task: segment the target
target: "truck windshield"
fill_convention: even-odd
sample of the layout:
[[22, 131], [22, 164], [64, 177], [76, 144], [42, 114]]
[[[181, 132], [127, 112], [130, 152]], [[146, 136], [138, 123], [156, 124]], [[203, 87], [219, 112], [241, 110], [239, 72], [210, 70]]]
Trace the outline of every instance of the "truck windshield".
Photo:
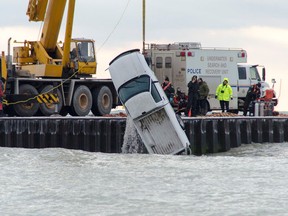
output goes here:
[[140, 93], [145, 92], [149, 92], [150, 86], [150, 77], [147, 75], [142, 75], [142, 76], [135, 78], [129, 81], [120, 87], [118, 92], [120, 100], [124, 103], [132, 97]]
[[257, 67], [251, 67], [250, 70], [250, 76], [252, 80], [256, 80], [261, 81], [261, 79], [258, 72]]

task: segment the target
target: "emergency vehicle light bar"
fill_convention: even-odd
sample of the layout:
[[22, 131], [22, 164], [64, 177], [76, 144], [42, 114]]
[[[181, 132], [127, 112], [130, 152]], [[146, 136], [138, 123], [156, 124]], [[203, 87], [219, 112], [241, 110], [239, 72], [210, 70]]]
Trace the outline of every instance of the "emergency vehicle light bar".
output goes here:
[[243, 52], [239, 52], [238, 55], [239, 58], [245, 58], [246, 57], [246, 53], [242, 51]]

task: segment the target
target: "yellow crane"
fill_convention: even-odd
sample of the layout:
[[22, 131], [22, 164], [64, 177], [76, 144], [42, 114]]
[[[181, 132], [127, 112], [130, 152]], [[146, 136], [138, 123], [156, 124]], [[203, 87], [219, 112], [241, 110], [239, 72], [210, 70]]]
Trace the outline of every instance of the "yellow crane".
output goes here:
[[[13, 47], [13, 54], [14, 70], [9, 72], [3, 66], [1, 70], [2, 75], [6, 80], [6, 106], [5, 111], [10, 115], [26, 116], [43, 115], [50, 115], [56, 112], [65, 115], [68, 113], [75, 116], [82, 116], [87, 115], [91, 110], [94, 115], [102, 115], [109, 114], [112, 108], [116, 106], [117, 102], [117, 95], [111, 79], [96, 79], [91, 76], [96, 73], [97, 64], [94, 45], [94, 41], [90, 39], [72, 39], [72, 34], [75, 6], [75, 0], [29, 0], [27, 12], [30, 21], [38, 22], [43, 20], [43, 27], [39, 41], [25, 41], [20, 43], [20, 46]], [[65, 34], [64, 43], [57, 43], [63, 17], [67, 2], [68, 3]], [[2, 56], [2, 65], [5, 60]], [[54, 93], [58, 97], [53, 97]]]

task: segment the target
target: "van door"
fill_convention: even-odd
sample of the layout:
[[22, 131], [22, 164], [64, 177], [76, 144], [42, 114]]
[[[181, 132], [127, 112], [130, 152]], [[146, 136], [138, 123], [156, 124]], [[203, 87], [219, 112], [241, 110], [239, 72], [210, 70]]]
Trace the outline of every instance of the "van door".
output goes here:
[[[154, 64], [154, 72], [160, 83], [163, 83], [165, 77], [166, 75], [173, 84], [172, 69], [172, 53], [155, 53]], [[152, 63], [153, 65], [153, 62]]]

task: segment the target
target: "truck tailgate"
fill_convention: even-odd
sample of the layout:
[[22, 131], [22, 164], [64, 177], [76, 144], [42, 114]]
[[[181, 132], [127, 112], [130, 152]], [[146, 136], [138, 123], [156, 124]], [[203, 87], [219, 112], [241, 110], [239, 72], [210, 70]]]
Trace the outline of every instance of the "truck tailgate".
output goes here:
[[[139, 133], [149, 153], [160, 154], [176, 154], [184, 151], [187, 146], [183, 146], [178, 134], [175, 129], [175, 127], [166, 112], [164, 108], [148, 115], [143, 118], [134, 120], [134, 122], [140, 133]], [[181, 125], [177, 125], [181, 130], [183, 129], [179, 126]]]

